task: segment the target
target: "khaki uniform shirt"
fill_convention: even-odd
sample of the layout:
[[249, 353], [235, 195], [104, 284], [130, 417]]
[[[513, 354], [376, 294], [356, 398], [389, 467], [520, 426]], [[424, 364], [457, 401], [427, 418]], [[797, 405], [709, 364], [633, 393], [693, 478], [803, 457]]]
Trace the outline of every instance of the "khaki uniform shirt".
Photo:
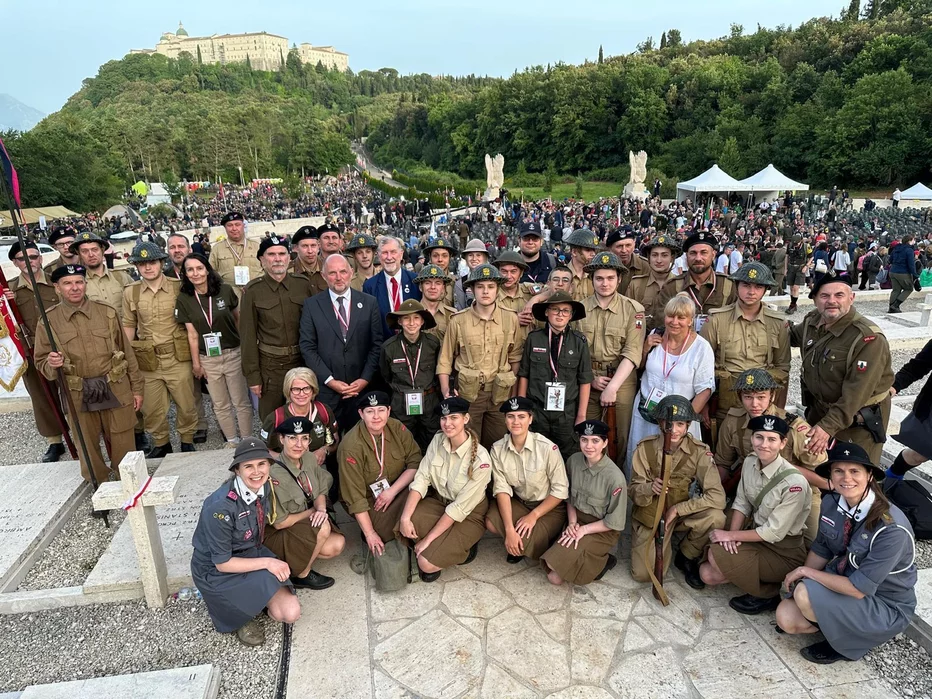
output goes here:
[[300, 357], [299, 336], [299, 325], [304, 301], [310, 294], [310, 283], [306, 278], [288, 274], [280, 283], [265, 274], [253, 280], [244, 288], [241, 306], [240, 327], [242, 367], [249, 386], [261, 385], [260, 360], [262, 354], [281, 360]]
[[464, 370], [477, 372], [481, 375], [480, 382], [490, 381], [496, 374], [511, 371], [511, 364], [520, 362], [522, 346], [517, 314], [513, 311], [496, 306], [489, 320], [482, 319], [472, 307], [454, 314], [449, 323], [443, 342], [437, 368], [437, 374], [451, 374], [454, 368], [460, 373]]
[[630, 264], [625, 265], [631, 273], [631, 277], [650, 273], [650, 269], [648, 261], [635, 252], [632, 256]]
[[644, 306], [645, 316], [649, 324], [654, 317], [660, 318], [662, 325], [663, 317], [663, 308], [659, 306], [657, 302], [663, 287], [668, 280], [672, 278], [671, 273], [658, 279], [651, 273], [638, 275], [633, 277], [624, 293], [624, 295]]
[[[22, 316], [27, 343], [30, 347], [34, 347], [36, 332], [40, 317], [35, 292], [31, 285], [27, 274], [22, 274], [17, 278], [11, 281], [9, 285], [14, 294], [14, 300]], [[40, 271], [36, 276], [40, 296], [47, 312], [61, 301], [55, 288], [47, 278], [44, 272]]]
[[[45, 275], [50, 276], [52, 272], [56, 269], [65, 265], [66, 264], [63, 258], [60, 256], [54, 260], [43, 267], [43, 271]], [[72, 264], [79, 264], [79, 262], [72, 262]]]
[[[732, 508], [753, 519], [755, 530], [766, 543], [777, 543], [789, 536], [801, 535], [805, 529], [811, 504], [811, 491], [805, 477], [780, 455], [767, 468], [761, 469], [756, 454], [746, 457], [743, 465], [741, 478]], [[793, 473], [789, 475], [766, 494], [757, 510], [751, 510], [756, 497], [774, 475], [785, 469], [792, 469]]]
[[[351, 288], [360, 292], [362, 292], [362, 288], [364, 283], [371, 277], [366, 277], [359, 273], [358, 268], [354, 273], [350, 283]], [[379, 273], [373, 266], [373, 276]]]
[[[671, 471], [668, 481], [668, 497], [665, 504], [667, 508], [675, 504], [680, 517], [711, 509], [725, 511], [726, 497], [718, 472], [713, 463], [712, 456], [705, 445], [687, 432], [671, 456]], [[636, 507], [646, 507], [658, 497], [652, 490], [653, 480], [660, 477], [663, 454], [663, 435], [656, 435], [640, 441], [632, 457], [632, 474], [629, 489], [629, 496]], [[694, 480], [699, 484], [702, 493], [695, 497], [689, 497], [689, 487]], [[671, 499], [673, 492], [679, 495]], [[680, 499], [684, 494], [687, 499]]]
[[326, 495], [333, 483], [333, 477], [329, 472], [317, 465], [317, 459], [310, 451], [302, 456], [300, 463], [295, 463], [282, 454], [280, 460], [284, 465], [273, 463], [270, 470], [270, 478], [275, 498], [275, 515], [271, 524], [279, 523], [289, 515], [303, 512], [313, 508], [313, 500], [322, 495]]
[[448, 325], [453, 316], [458, 311], [451, 305], [446, 305], [442, 303], [438, 306], [437, 312], [432, 314], [436, 323], [436, 327], [426, 330], [422, 330], [423, 333], [433, 335], [442, 342], [444, 338]]
[[[718, 309], [710, 309], [709, 316], [700, 333], [710, 344], [715, 354], [715, 366], [717, 377], [722, 378], [727, 375], [734, 376], [750, 368], [764, 368], [780, 383], [786, 385], [789, 375], [791, 356], [788, 326], [785, 315], [763, 306], [754, 320], [746, 320], [737, 303], [733, 303]], [[730, 380], [727, 385], [723, 385], [720, 390], [731, 390]]]
[[[155, 346], [171, 343], [176, 338], [186, 341], [187, 336], [185, 328], [175, 321], [175, 308], [181, 283], [163, 275], [159, 285], [154, 292], [144, 281], [135, 282], [124, 289], [122, 301], [122, 323], [124, 327], [135, 329], [137, 340], [151, 340]], [[137, 306], [134, 289], [137, 285], [140, 289]]]
[[458, 448], [451, 452], [448, 438], [439, 432], [431, 442], [420, 464], [416, 475], [410, 486], [410, 490], [417, 492], [424, 498], [431, 487], [446, 504], [445, 513], [457, 522], [463, 522], [486, 496], [486, 489], [491, 480], [491, 457], [484, 447], [476, 444], [476, 458], [470, 461], [473, 445], [471, 436]]
[[491, 454], [493, 489], [493, 497], [501, 492], [516, 497], [526, 503], [538, 503], [551, 496], [564, 501], [569, 497], [568, 481], [564, 462], [556, 444], [541, 434], [529, 431], [524, 446], [520, 451], [515, 449], [509, 433], [492, 445]]
[[126, 272], [108, 269], [103, 263], [101, 275], [96, 275], [89, 268], [86, 273], [86, 294], [88, 299], [111, 305], [117, 312], [118, 316], [122, 319], [123, 307], [123, 289], [133, 283], [132, 279]]
[[[354, 515], [373, 510], [375, 498], [369, 486], [384, 478], [392, 485], [408, 469], [417, 469], [421, 461], [421, 452], [409, 430], [397, 419], [389, 418], [383, 431], [385, 437], [384, 470], [378, 463], [372, 438], [363, 422], [357, 423], [341, 440], [338, 450], [340, 496], [349, 514]], [[378, 443], [381, 451], [381, 439]]]
[[311, 285], [311, 295], [327, 290], [327, 285], [322, 275], [320, 257], [317, 262], [313, 267], [305, 265], [297, 258], [293, 261], [291, 272], [293, 274], [307, 278]]
[[[576, 323], [577, 328], [588, 340], [594, 376], [604, 376], [615, 372], [623, 358], [628, 358], [636, 367], [641, 363], [646, 327], [644, 308], [638, 302], [616, 294], [605, 310], [599, 306], [596, 296], [592, 295], [583, 300], [587, 316]], [[636, 372], [632, 370], [625, 384], [637, 382]]]
[[591, 275], [585, 272], [580, 275], [577, 274], [573, 266], [570, 264], [569, 269], [572, 275], [570, 294], [574, 300], [581, 302], [586, 298], [594, 294], [594, 290]]
[[708, 314], [711, 309], [720, 308], [736, 301], [736, 284], [723, 274], [714, 273], [707, 282], [698, 287], [693, 281], [688, 271], [682, 275], [676, 276], [667, 281], [657, 298], [655, 308], [661, 309], [659, 317], [650, 318], [650, 329], [664, 326], [664, 319], [662, 311], [668, 301], [678, 294], [685, 291], [690, 298], [697, 304], [697, 314]]
[[229, 239], [215, 243], [211, 250], [209, 261], [213, 267], [225, 282], [236, 288], [242, 289], [244, 287], [236, 285], [234, 267], [239, 266], [245, 266], [249, 268], [250, 282], [261, 276], [264, 272], [257, 256], [259, 249], [259, 241], [252, 239], [246, 238], [244, 243], [232, 243]]
[[524, 309], [528, 301], [541, 291], [542, 286], [534, 283], [520, 282], [514, 295], [509, 295], [502, 286], [499, 287], [497, 299], [497, 304], [504, 308], [508, 308], [519, 314]]
[[590, 467], [582, 453], [577, 452], [571, 455], [566, 464], [567, 475], [570, 485], [569, 503], [579, 511], [604, 521], [605, 525], [614, 530], [624, 531], [626, 519], [626, 483], [624, 475], [606, 454], [596, 465]]
[[819, 326], [820, 314], [816, 311], [809, 312], [799, 325], [794, 326], [791, 331], [791, 344], [801, 348], [803, 401], [807, 407], [806, 419], [832, 435], [851, 426], [854, 422], [856, 414], [861, 408], [890, 400], [888, 392], [893, 383], [894, 376], [888, 342], [880, 330], [853, 309], [828, 329]]

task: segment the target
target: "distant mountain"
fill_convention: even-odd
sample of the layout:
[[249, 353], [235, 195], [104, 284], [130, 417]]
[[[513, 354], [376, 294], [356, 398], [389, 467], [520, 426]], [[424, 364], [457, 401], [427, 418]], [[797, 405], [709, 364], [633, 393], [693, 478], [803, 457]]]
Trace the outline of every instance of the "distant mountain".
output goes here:
[[6, 94], [0, 94], [0, 131], [14, 129], [20, 131], [28, 131], [47, 115], [29, 106]]

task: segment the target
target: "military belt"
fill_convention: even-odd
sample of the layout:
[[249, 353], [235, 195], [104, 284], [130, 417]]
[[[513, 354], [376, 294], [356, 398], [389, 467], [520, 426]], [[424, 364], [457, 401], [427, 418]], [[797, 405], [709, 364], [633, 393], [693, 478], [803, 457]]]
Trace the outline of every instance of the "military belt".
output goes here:
[[617, 365], [610, 363], [592, 362], [592, 369], [597, 371], [601, 371], [612, 372], [617, 370]]
[[300, 346], [295, 345], [282, 347], [270, 345], [258, 341], [258, 347], [261, 352], [272, 356], [283, 357], [290, 357], [300, 354]]
[[169, 342], [153, 346], [154, 351], [157, 356], [165, 356], [174, 355], [175, 351], [174, 344], [173, 342]]

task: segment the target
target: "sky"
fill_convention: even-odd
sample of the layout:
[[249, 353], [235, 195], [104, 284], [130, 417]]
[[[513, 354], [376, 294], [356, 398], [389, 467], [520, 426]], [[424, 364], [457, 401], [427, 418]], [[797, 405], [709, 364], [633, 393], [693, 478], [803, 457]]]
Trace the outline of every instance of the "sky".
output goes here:
[[103, 0], [0, 0], [0, 17], [4, 35], [0, 44], [0, 91], [45, 113], [55, 112], [105, 62], [122, 58], [132, 48], [153, 48], [164, 31], [175, 31], [180, 20], [191, 36], [262, 31], [285, 36], [291, 42], [333, 46], [350, 54], [350, 68], [355, 71], [392, 67], [403, 73], [506, 75], [529, 66], [561, 62], [574, 64], [596, 59], [601, 44], [606, 56], [629, 53], [649, 35], [658, 43], [663, 30], [679, 28], [684, 41], [715, 38], [728, 34], [731, 23], [742, 24], [747, 32], [782, 24], [795, 26], [815, 16], [837, 15], [847, 0], [703, 0], [671, 0], [633, 3], [628, 0], [512, 0], [505, 4], [443, 0], [356, 0], [324, 3], [317, 0], [227, 0], [195, 3], [188, 0], [161, 0], [152, 3]]

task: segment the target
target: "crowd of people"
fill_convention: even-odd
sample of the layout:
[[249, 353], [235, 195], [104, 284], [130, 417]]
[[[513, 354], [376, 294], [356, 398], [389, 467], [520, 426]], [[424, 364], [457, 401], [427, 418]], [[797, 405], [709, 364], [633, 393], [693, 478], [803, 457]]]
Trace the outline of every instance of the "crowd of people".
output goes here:
[[[39, 430], [49, 441], [46, 462], [63, 456], [61, 427], [40, 382], [69, 393], [91, 452], [81, 471], [103, 483], [128, 451], [143, 447], [152, 459], [172, 452], [169, 406], [182, 452], [206, 441], [203, 386], [232, 455], [229, 478], [205, 501], [194, 537], [193, 576], [218, 631], [235, 633], [247, 645], [262, 643], [261, 611], [289, 623], [302, 613], [293, 588], [324, 589], [337, 581], [314, 570], [315, 561], [341, 556], [346, 543], [332, 513], [338, 503], [356, 522], [368, 553], [364, 565], [391, 590], [408, 582], [409, 551], [421, 581], [435, 582], [447, 567], [470, 564], [485, 533], [501, 537], [507, 561], [538, 560], [550, 584], [589, 585], [616, 566], [619, 536], [631, 526], [630, 575], [663, 593], [662, 579], [672, 562], [693, 589], [731, 583], [741, 591], [729, 604], [744, 615], [776, 611], [776, 632], [824, 634], [801, 653], [816, 664], [856, 659], [904, 629], [916, 604], [915, 540], [909, 519], [885, 495], [881, 481], [899, 478], [932, 454], [928, 391], [924, 390], [896, 439], [909, 447], [886, 472], [879, 467], [893, 395], [932, 371], [932, 344], [895, 376], [885, 334], [854, 308], [855, 288], [877, 282], [870, 259], [890, 247], [891, 312], [897, 312], [920, 278], [930, 237], [869, 227], [856, 231], [792, 198], [747, 208], [659, 201], [495, 203], [436, 225], [392, 204], [354, 209], [364, 193], [350, 177], [323, 226], [303, 226], [292, 237], [250, 232], [248, 207], [223, 214], [224, 237], [196, 250], [183, 234], [137, 243], [129, 260], [140, 280], [106, 267], [106, 241], [91, 231], [58, 230], [53, 237], [62, 257], [43, 269], [35, 244], [14, 245], [9, 256], [22, 271], [31, 265], [37, 288], [23, 273], [8, 296], [25, 310], [27, 343], [34, 348], [27, 379]], [[801, 351], [804, 415], [785, 411], [791, 347]], [[56, 349], [37, 326], [36, 293], [48, 307]], [[787, 284], [793, 301], [784, 314], [763, 303]], [[814, 309], [790, 323], [802, 293], [813, 299]], [[97, 445], [104, 436], [110, 463]]]

